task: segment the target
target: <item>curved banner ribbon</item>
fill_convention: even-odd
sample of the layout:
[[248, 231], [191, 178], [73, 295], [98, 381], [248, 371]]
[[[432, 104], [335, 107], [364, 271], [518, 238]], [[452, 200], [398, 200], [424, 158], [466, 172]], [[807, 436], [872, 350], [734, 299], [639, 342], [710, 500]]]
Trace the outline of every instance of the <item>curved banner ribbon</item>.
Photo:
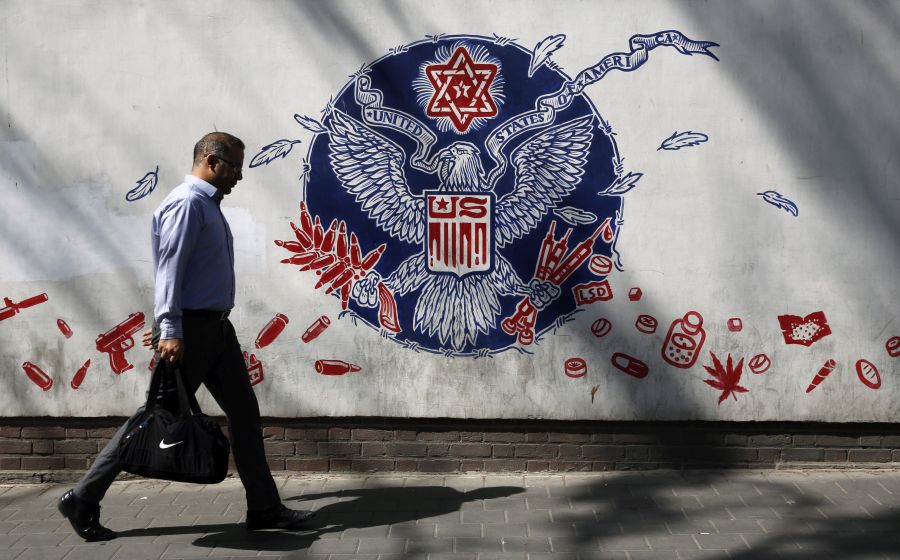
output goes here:
[[[564, 83], [558, 91], [538, 99], [534, 110], [513, 117], [496, 128], [486, 141], [488, 154], [496, 164], [488, 176], [488, 183], [492, 188], [496, 180], [505, 173], [507, 163], [501, 152], [509, 141], [525, 132], [544, 127], [554, 123], [558, 112], [568, 107], [577, 95], [581, 94], [585, 87], [599, 81], [611, 70], [634, 71], [647, 61], [650, 51], [659, 46], [672, 46], [685, 55], [701, 54], [719, 60], [709, 49], [719, 44], [708, 41], [693, 41], [674, 29], [650, 35], [634, 35], [630, 40], [631, 51], [627, 53], [613, 53], [604, 57], [595, 65], [580, 72], [575, 79]], [[383, 94], [378, 89], [371, 87], [371, 79], [364, 74], [356, 78], [355, 99], [362, 109], [362, 118], [367, 125], [387, 127], [413, 139], [419, 145], [410, 160], [410, 165], [422, 171], [433, 172], [435, 167], [429, 152], [437, 140], [436, 135], [417, 119], [405, 112], [383, 107]]]
[[524, 132], [550, 125], [555, 121], [556, 113], [568, 107], [577, 95], [581, 94], [584, 88], [600, 80], [611, 70], [630, 72], [635, 70], [645, 63], [649, 57], [649, 51], [659, 46], [672, 46], [685, 55], [701, 54], [719, 60], [709, 49], [719, 44], [708, 41], [694, 41], [675, 30], [667, 30], [651, 35], [634, 35], [630, 40], [631, 51], [627, 53], [613, 53], [606, 56], [595, 65], [580, 72], [575, 79], [565, 83], [558, 91], [538, 99], [535, 110], [513, 117], [498, 127], [486, 141], [487, 151], [497, 166], [488, 175], [488, 184], [492, 186], [505, 171], [507, 162], [501, 153], [507, 143]]
[[394, 109], [385, 108], [382, 104], [383, 96], [380, 90], [371, 87], [371, 79], [364, 74], [356, 79], [355, 96], [357, 103], [361, 105], [363, 119], [366, 124], [374, 126], [383, 126], [410, 137], [419, 145], [410, 160], [410, 166], [428, 172], [434, 172], [434, 162], [428, 157], [431, 148], [437, 140], [436, 136], [422, 123], [408, 113]]

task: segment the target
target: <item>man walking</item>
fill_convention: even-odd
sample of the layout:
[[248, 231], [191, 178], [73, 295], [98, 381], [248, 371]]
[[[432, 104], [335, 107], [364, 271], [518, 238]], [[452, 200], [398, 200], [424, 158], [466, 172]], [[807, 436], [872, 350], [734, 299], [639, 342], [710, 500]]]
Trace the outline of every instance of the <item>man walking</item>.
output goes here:
[[[242, 178], [244, 146], [241, 140], [227, 133], [215, 132], [204, 136], [194, 147], [192, 172], [165, 199], [153, 216], [152, 241], [155, 275], [155, 314], [158, 358], [180, 365], [186, 383], [192, 392], [204, 384], [227, 416], [234, 460], [246, 493], [248, 530], [273, 528], [294, 529], [313, 516], [313, 512], [292, 510], [283, 506], [265, 458], [258, 403], [252, 388], [235, 331], [228, 318], [235, 296], [234, 255], [232, 234], [220, 208], [221, 201]], [[127, 422], [113, 437], [79, 483], [60, 498], [58, 507], [77, 533], [87, 541], [109, 540], [116, 536], [115, 532], [101, 525], [99, 520], [100, 502], [121, 469], [117, 458], [119, 443], [126, 429]]]

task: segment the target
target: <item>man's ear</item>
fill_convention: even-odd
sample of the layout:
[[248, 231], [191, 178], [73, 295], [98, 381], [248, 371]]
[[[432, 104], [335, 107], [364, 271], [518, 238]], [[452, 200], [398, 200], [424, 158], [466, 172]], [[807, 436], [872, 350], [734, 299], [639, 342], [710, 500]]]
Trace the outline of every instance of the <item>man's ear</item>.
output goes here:
[[210, 169], [214, 170], [217, 160], [216, 156], [213, 154], [207, 154], [205, 158], [205, 163]]

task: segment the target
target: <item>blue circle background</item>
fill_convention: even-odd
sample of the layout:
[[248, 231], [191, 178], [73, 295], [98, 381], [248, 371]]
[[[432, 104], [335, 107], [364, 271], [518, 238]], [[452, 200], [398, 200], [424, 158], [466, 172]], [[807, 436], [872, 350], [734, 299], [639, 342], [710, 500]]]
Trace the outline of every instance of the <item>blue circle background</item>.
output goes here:
[[[558, 91], [568, 78], [561, 72], [544, 65], [529, 79], [530, 52], [513, 43], [499, 45], [491, 38], [472, 36], [447, 36], [436, 42], [428, 40], [408, 46], [407, 51], [387, 55], [372, 64], [368, 70], [373, 86], [384, 94], [384, 106], [407, 112], [429, 128], [438, 138], [432, 154], [458, 141], [470, 142], [479, 147], [485, 172], [495, 167], [485, 148], [485, 141], [498, 125], [512, 117], [533, 110], [538, 97]], [[452, 131], [440, 132], [418, 103], [412, 83], [418, 76], [422, 62], [436, 59], [436, 50], [444, 45], [451, 48], [461, 41], [470, 48], [479, 44], [502, 63], [498, 73], [503, 76], [505, 101], [498, 105], [498, 115], [477, 130], [461, 135]], [[329, 161], [329, 135], [321, 134], [316, 136], [309, 149], [310, 173], [306, 184], [305, 199], [311, 213], [320, 216], [325, 227], [333, 219], [346, 220], [349, 231], [356, 233], [364, 254], [385, 242], [388, 247], [375, 268], [384, 278], [388, 276], [408, 257], [423, 251], [423, 246], [392, 238], [377, 225], [343, 187], [332, 170]], [[557, 113], [555, 125], [589, 114], [598, 115], [584, 175], [574, 191], [556, 206], [571, 206], [597, 214], [597, 222], [574, 227], [569, 242], [570, 250], [590, 235], [605, 218], [610, 217], [615, 231], [615, 214], [620, 205], [620, 197], [597, 195], [615, 180], [613, 157], [617, 153], [613, 140], [600, 130], [599, 114], [587, 97], [580, 93], [566, 109]], [[570, 227], [550, 210], [530, 233], [496, 251], [508, 260], [525, 284], [531, 280], [542, 242], [553, 219], [557, 220], [556, 233], [557, 240]], [[585, 262], [561, 287], [561, 296], [538, 314], [535, 330], [539, 333], [554, 325], [558, 317], [571, 313], [576, 307], [571, 289], [574, 284], [600, 279], [589, 272]], [[395, 336], [397, 341], [417, 344], [423, 349], [442, 352], [448, 349], [437, 340], [413, 329], [413, 313], [420, 289], [396, 298], [402, 332]], [[418, 146], [409, 138], [380, 126], [376, 131], [399, 145], [406, 154], [405, 175], [411, 194], [419, 197], [423, 191], [437, 189], [439, 182], [437, 176], [412, 169], [407, 162]], [[460, 350], [457, 354], [473, 354], [482, 349], [501, 350], [516, 344], [516, 338], [501, 331], [499, 321], [513, 313], [522, 296], [501, 296], [502, 311], [493, 330]], [[361, 108], [355, 101], [352, 79], [333, 102], [334, 107], [361, 121]], [[511, 163], [494, 188], [495, 201], [515, 187], [515, 170]], [[373, 327], [378, 327], [377, 309], [359, 306], [351, 300], [348, 307]], [[546, 127], [509, 142], [502, 152], [508, 160], [518, 147]], [[611, 256], [610, 245], [598, 238], [593, 253]]]

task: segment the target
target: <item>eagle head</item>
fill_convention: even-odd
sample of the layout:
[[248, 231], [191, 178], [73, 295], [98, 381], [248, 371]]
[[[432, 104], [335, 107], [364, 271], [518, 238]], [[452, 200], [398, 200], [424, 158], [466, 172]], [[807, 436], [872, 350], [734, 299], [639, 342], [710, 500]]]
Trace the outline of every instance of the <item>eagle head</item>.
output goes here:
[[450, 192], [459, 191], [474, 191], [487, 190], [488, 187], [485, 182], [484, 172], [480, 157], [480, 150], [474, 145], [467, 142], [456, 142], [441, 151], [438, 155], [438, 173], [442, 189]]

